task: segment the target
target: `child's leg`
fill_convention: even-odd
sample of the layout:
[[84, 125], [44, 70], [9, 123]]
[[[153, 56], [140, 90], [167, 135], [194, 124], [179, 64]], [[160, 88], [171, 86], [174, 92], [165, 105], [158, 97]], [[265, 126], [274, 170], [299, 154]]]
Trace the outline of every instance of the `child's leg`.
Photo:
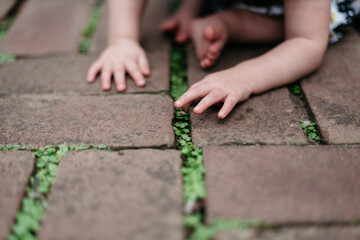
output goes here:
[[278, 17], [263, 15], [244, 10], [229, 10], [217, 13], [204, 18], [195, 20], [192, 24], [192, 38], [196, 48], [196, 52], [202, 67], [208, 67], [214, 64], [222, 49], [228, 40], [236, 42], [274, 42], [282, 40], [284, 37], [284, 25], [282, 17]]

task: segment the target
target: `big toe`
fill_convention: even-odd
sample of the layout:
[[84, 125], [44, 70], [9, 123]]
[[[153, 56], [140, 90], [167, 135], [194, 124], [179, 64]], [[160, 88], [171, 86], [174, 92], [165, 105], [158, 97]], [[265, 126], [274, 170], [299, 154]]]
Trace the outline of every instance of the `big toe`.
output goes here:
[[221, 29], [214, 25], [210, 25], [206, 27], [205, 28], [203, 34], [205, 39], [209, 41], [215, 41], [219, 39], [220, 39], [221, 35]]

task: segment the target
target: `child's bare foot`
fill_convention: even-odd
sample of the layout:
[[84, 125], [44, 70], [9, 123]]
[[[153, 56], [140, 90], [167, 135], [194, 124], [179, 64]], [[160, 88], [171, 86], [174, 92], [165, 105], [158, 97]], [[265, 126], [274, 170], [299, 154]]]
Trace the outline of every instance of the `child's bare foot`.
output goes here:
[[206, 18], [194, 20], [192, 23], [192, 38], [195, 45], [197, 55], [200, 61], [200, 65], [204, 68], [210, 67], [215, 63], [228, 39], [229, 34], [227, 28], [225, 24], [222, 20], [215, 16], [211, 16]]

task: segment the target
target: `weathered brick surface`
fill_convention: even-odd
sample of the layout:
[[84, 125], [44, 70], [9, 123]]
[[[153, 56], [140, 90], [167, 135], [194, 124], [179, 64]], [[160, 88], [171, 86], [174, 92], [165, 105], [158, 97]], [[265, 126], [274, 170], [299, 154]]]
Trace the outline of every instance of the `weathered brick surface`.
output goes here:
[[[199, 116], [191, 112], [192, 126], [192, 134], [194, 143], [199, 146], [210, 144], [240, 143], [272, 143], [277, 144], [286, 143], [305, 144], [306, 140], [298, 123], [297, 115], [290, 99], [287, 88], [280, 88], [261, 95], [252, 97], [247, 101], [237, 105], [229, 116], [224, 120], [218, 119], [217, 114], [220, 109], [219, 107], [212, 107]], [[194, 53], [190, 53], [188, 59], [188, 76], [190, 85], [202, 79], [206, 74], [228, 68], [242, 61], [259, 55], [267, 50], [267, 48], [244, 47], [231, 50], [226, 50], [216, 66], [210, 71], [203, 71], [200, 67]]]
[[115, 239], [152, 240], [183, 239], [182, 232], [182, 210], [181, 175], [180, 171], [181, 163], [180, 152], [173, 150], [148, 150], [139, 150], [115, 152], [96, 151], [73, 152], [64, 157], [60, 164], [56, 180], [49, 198], [48, 206], [39, 235], [39, 239], [77, 239], [81, 240], [102, 239], [106, 240]]
[[[148, 4], [143, 21], [141, 35], [141, 44], [145, 49], [148, 55], [151, 55], [153, 51], [160, 52], [168, 52], [170, 48], [169, 41], [165, 37], [160, 34], [159, 29], [161, 22], [166, 19], [169, 14], [169, 1], [165, 0], [153, 0], [148, 2]], [[107, 4], [104, 5], [102, 14], [100, 22], [96, 31], [93, 38], [90, 50], [90, 53], [97, 54], [101, 53], [101, 51], [105, 49], [108, 43], [107, 39], [108, 21], [108, 10]], [[168, 58], [163, 59], [163, 66], [169, 66]]]
[[[15, 62], [0, 65], [0, 95], [23, 94], [55, 93], [64, 95], [79, 94], [83, 95], [116, 94], [116, 88], [113, 86], [111, 91], [107, 92], [102, 91], [100, 78], [93, 84], [86, 84], [86, 77], [87, 71], [91, 64], [95, 61], [95, 57], [83, 56], [58, 56], [54, 57], [42, 58], [37, 59], [19, 60]], [[127, 89], [126, 93], [133, 92], [152, 92], [167, 91], [169, 88], [169, 69], [163, 66], [163, 60], [168, 56], [164, 53], [155, 52], [150, 55], [151, 63], [153, 70], [151, 77], [147, 78], [147, 85], [142, 88], [137, 87], [132, 79], [128, 78], [127, 85]]]
[[348, 45], [338, 45], [330, 46], [325, 56], [323, 65], [318, 71], [302, 81], [301, 84], [311, 108], [319, 125], [322, 134], [325, 140], [330, 143], [360, 143], [360, 81], [359, 83], [360, 69], [358, 65], [360, 61], [360, 46], [348, 43]]
[[173, 145], [174, 137], [171, 122], [173, 115], [172, 101], [169, 96], [157, 95], [147, 95], [137, 95], [98, 97], [67, 97], [45, 96], [25, 96], [0, 99], [0, 144], [19, 144], [32, 146], [64, 143], [71, 144], [101, 144], [124, 147]]
[[17, 19], [0, 46], [1, 53], [11, 53], [17, 55], [36, 55], [69, 52], [72, 53], [77, 52], [78, 44], [81, 38], [81, 32], [88, 22], [94, 1], [90, 0], [56, 1], [40, 0], [29, 0], [20, 13]]
[[0, 177], [1, 175], [0, 187], [0, 239], [6, 239], [9, 233], [14, 222], [16, 212], [19, 208], [21, 204], [22, 197], [25, 192], [27, 184], [30, 178], [31, 173], [33, 169], [34, 163], [34, 158], [30, 152], [16, 152], [4, 151], [0, 153]]
[[360, 207], [357, 200], [360, 196], [360, 163], [359, 158], [360, 150], [359, 146], [246, 146], [220, 147], [213, 146], [204, 148], [204, 160], [207, 171], [206, 175], [207, 197], [207, 222], [211, 222], [214, 218], [219, 217], [227, 219], [257, 219], [278, 224], [285, 223], [354, 221], [360, 219]]
[[215, 240], [279, 240], [339, 240], [343, 239], [350, 240], [356, 240], [360, 239], [360, 227], [309, 227], [307, 228], [290, 228], [277, 231], [265, 231], [260, 233], [253, 231], [233, 231], [216, 234]]
[[306, 140], [302, 132], [297, 120], [295, 111], [290, 99], [287, 89], [281, 88], [267, 93], [263, 95], [254, 97], [234, 108], [232, 112], [226, 119], [222, 120], [218, 119], [217, 114], [220, 108], [214, 106], [207, 110], [202, 115], [197, 115], [191, 112], [192, 126], [192, 135], [194, 143], [199, 146], [211, 144], [244, 143], [265, 143], [280, 144], [284, 143], [305, 144]]
[[0, 0], [0, 21], [4, 18], [11, 8], [15, 3], [17, 1], [13, 0]]

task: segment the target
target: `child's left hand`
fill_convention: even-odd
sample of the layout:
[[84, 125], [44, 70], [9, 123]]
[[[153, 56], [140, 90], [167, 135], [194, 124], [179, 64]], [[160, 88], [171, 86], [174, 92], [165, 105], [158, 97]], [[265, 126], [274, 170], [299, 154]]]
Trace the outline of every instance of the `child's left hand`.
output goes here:
[[226, 117], [238, 102], [242, 102], [249, 98], [253, 91], [248, 81], [246, 74], [239, 73], [239, 69], [236, 67], [217, 72], [209, 75], [200, 81], [191, 86], [174, 104], [177, 109], [183, 107], [186, 111], [193, 101], [199, 98], [203, 99], [198, 103], [194, 109], [194, 113], [199, 114], [203, 113], [206, 109], [215, 104], [220, 102], [224, 102], [222, 107], [217, 116], [222, 119]]

